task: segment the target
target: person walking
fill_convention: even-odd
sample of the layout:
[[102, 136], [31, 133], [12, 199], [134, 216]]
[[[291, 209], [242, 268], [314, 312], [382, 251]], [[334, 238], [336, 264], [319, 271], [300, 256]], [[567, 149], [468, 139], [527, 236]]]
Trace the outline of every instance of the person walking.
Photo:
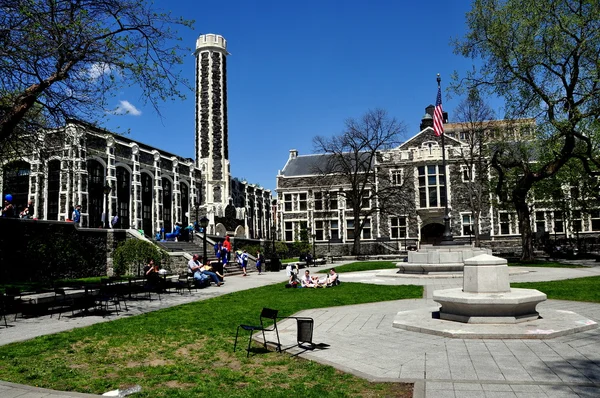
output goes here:
[[231, 253], [232, 248], [231, 246], [230, 237], [227, 235], [222, 245], [222, 249], [221, 258], [222, 264], [225, 265], [228, 263], [228, 259], [229, 253]]
[[247, 268], [248, 258], [248, 254], [246, 250], [244, 250], [241, 256], [241, 263], [243, 274], [243, 276], [247, 276]]
[[262, 275], [262, 266], [264, 263], [264, 256], [260, 251], [257, 251], [256, 263], [256, 267], [258, 271], [258, 275]]

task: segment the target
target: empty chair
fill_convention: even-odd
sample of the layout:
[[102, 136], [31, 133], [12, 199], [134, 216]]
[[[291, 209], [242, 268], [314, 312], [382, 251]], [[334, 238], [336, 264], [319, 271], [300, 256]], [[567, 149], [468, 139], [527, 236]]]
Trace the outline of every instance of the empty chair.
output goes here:
[[97, 305], [104, 313], [108, 312], [111, 305], [114, 306], [115, 311], [118, 316], [119, 311], [121, 308], [119, 299], [118, 294], [116, 290], [113, 285], [109, 284], [103, 284], [100, 288], [98, 295], [94, 298]]
[[[265, 335], [265, 331], [275, 331], [277, 338], [277, 351], [281, 352], [281, 345], [278, 332], [277, 325], [277, 320], [278, 310], [266, 308], [263, 308], [260, 315], [260, 325], [248, 325], [242, 324], [238, 326], [236, 332], [236, 336], [234, 346], [234, 352], [236, 351], [237, 341], [239, 334], [240, 329], [242, 329], [250, 332], [248, 343], [247, 352], [247, 357], [249, 357], [250, 349], [252, 338], [254, 331], [261, 331], [263, 335], [263, 345], [266, 350], [267, 346], [267, 343]], [[274, 323], [269, 327], [265, 327], [265, 321], [271, 321]]]
[[0, 293], [0, 318], [4, 318], [5, 327], [8, 327], [6, 316], [6, 307], [5, 303], [7, 299], [4, 293]]
[[62, 288], [55, 288], [54, 291], [55, 294], [53, 302], [49, 305], [48, 310], [52, 318], [54, 311], [58, 311], [58, 315], [59, 313], [58, 319], [60, 319], [63, 310], [67, 310], [71, 308], [73, 304], [73, 300], [67, 296], [65, 290]]
[[14, 320], [16, 321], [17, 317], [19, 313], [23, 314], [23, 302], [21, 298], [21, 292], [19, 288], [12, 287], [8, 287], [5, 289], [4, 304], [4, 309], [7, 314], [15, 314]]

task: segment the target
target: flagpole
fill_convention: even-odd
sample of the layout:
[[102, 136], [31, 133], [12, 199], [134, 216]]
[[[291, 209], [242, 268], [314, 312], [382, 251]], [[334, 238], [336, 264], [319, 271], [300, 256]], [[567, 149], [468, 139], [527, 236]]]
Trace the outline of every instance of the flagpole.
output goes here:
[[[445, 142], [444, 136], [446, 135], [441, 133], [442, 157], [442, 166], [444, 178], [444, 187], [445, 201], [444, 224], [444, 230], [441, 243], [443, 245], [450, 245], [454, 243], [452, 233], [450, 226], [450, 219], [448, 205], [448, 180], [446, 170]], [[439, 72], [437, 75], [438, 91], [441, 90], [441, 78]]]

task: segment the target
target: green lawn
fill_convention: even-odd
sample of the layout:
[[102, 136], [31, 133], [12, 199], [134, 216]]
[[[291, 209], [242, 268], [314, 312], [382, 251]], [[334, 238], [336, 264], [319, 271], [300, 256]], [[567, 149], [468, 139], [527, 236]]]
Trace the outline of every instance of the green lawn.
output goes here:
[[110, 390], [140, 384], [143, 390], [135, 397], [258, 397], [389, 396], [412, 397], [412, 385], [396, 383], [373, 383], [316, 363], [271, 352], [262, 352], [262, 347], [256, 346], [256, 354], [247, 360], [244, 349], [232, 353], [236, 326], [241, 323], [256, 323], [262, 307], [278, 308], [282, 317], [304, 309], [422, 297], [422, 286], [381, 286], [346, 282], [332, 289], [284, 289], [283, 283], [230, 294], [211, 299], [53, 335], [45, 336], [29, 341], [0, 347], [0, 380], [60, 390], [100, 394]]
[[536, 289], [547, 294], [548, 299], [553, 299], [577, 301], [600, 303], [600, 276], [589, 277], [557, 281], [541, 282], [512, 283], [510, 287]]
[[[345, 265], [339, 266], [332, 265], [335, 269], [337, 273], [363, 271], [383, 269], [391, 269], [396, 268], [396, 262], [388, 261], [366, 261], [364, 262], [356, 262]], [[329, 269], [319, 271], [319, 273], [325, 273], [329, 272], [330, 267]]]

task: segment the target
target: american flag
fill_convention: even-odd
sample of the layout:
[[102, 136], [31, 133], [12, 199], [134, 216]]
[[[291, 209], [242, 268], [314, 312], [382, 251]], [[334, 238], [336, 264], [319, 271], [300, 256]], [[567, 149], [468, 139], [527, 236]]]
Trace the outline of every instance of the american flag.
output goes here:
[[441, 89], [438, 83], [438, 90], [434, 112], [433, 122], [433, 126], [435, 135], [439, 137], [443, 134], [444, 130], [443, 123], [443, 115], [442, 104]]

